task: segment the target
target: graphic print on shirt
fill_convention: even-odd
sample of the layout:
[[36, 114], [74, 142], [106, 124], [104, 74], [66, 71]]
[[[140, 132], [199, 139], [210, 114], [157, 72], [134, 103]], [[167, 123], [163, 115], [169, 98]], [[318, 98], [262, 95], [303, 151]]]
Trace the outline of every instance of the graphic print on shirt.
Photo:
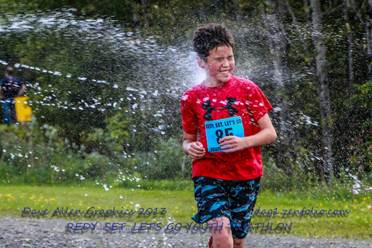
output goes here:
[[229, 116], [234, 116], [237, 112], [238, 114], [238, 110], [233, 107], [233, 104], [236, 102], [236, 98], [231, 97], [227, 97], [226, 100], [226, 105], [221, 108], [216, 108], [211, 106], [211, 101], [209, 100], [205, 101], [202, 106], [203, 109], [206, 110], [203, 116], [205, 120], [212, 120], [212, 111], [220, 109], [226, 109], [228, 110]]

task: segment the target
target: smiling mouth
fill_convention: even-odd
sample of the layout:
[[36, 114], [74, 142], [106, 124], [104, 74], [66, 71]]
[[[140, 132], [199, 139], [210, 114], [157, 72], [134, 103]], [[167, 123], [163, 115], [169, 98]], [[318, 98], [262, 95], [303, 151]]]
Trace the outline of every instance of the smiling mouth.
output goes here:
[[225, 74], [230, 74], [232, 72], [228, 71], [220, 71], [220, 73]]

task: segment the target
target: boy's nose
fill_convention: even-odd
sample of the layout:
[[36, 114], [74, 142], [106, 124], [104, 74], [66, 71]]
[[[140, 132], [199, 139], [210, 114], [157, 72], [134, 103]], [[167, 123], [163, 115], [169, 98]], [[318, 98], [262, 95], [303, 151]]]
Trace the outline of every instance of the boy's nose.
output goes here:
[[227, 59], [225, 59], [224, 61], [223, 59], [222, 67], [229, 67], [229, 63]]

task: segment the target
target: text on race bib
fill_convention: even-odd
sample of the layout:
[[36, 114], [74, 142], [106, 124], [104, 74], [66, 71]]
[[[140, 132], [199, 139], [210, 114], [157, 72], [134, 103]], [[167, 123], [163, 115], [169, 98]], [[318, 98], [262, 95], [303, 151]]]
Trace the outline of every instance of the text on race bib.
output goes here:
[[220, 139], [226, 136], [231, 136], [244, 137], [244, 130], [242, 121], [240, 116], [235, 116], [231, 117], [217, 120], [207, 121], [205, 122], [205, 126], [206, 136], [207, 142], [208, 152], [217, 152], [221, 151], [219, 143]]

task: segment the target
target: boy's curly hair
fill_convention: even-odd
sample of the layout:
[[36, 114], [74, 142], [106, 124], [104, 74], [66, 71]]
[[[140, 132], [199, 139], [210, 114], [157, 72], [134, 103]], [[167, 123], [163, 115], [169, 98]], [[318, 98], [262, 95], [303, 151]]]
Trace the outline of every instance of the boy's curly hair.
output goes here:
[[200, 27], [195, 31], [193, 40], [193, 44], [194, 50], [198, 55], [201, 59], [206, 60], [209, 54], [209, 51], [217, 47], [222, 45], [226, 45], [234, 48], [235, 43], [232, 35], [229, 30], [226, 29], [223, 25], [214, 23], [210, 23]]

